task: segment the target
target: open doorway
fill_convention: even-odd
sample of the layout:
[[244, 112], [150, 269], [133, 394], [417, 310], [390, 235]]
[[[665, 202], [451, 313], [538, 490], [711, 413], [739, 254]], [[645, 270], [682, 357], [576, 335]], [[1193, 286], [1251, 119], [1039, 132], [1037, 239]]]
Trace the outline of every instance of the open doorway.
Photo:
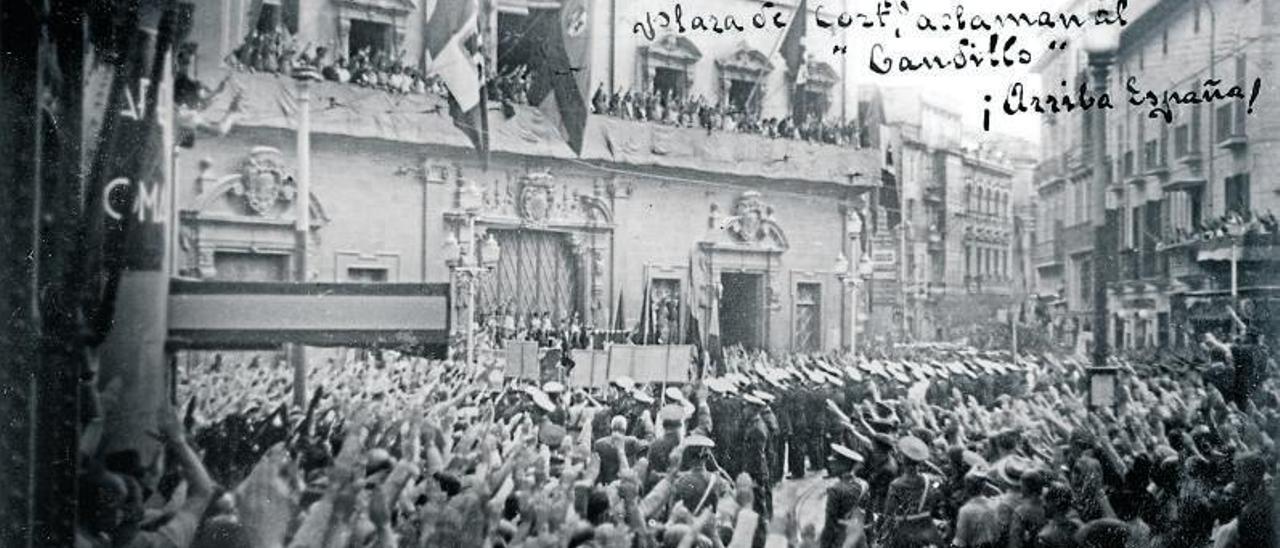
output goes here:
[[721, 282], [723, 289], [719, 310], [722, 342], [725, 347], [740, 345], [748, 349], [758, 349], [763, 347], [762, 332], [764, 310], [763, 303], [763, 278], [761, 274], [745, 273], [721, 273]]

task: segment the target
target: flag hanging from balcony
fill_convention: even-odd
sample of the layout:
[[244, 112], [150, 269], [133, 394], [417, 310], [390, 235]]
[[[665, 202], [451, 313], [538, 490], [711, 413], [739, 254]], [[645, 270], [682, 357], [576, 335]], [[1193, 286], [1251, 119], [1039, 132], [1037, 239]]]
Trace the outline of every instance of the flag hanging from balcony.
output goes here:
[[546, 115], [557, 121], [563, 136], [575, 153], [581, 154], [588, 115], [588, 104], [591, 83], [590, 68], [591, 55], [589, 8], [587, 0], [565, 0], [558, 9], [547, 12], [543, 15], [543, 58], [540, 69], [541, 80], [546, 83], [530, 93], [531, 103], [537, 104]]
[[428, 72], [438, 75], [449, 89], [450, 113], [456, 126], [465, 133], [479, 152], [487, 170], [489, 146], [486, 99], [483, 93], [483, 55], [478, 21], [488, 14], [481, 14], [477, 0], [437, 0], [425, 26], [426, 56], [429, 60]]
[[801, 88], [808, 78], [805, 56], [805, 47], [803, 42], [806, 31], [807, 0], [801, 0], [789, 24], [785, 35], [780, 46], [780, 53], [787, 67], [787, 75], [792, 84], [792, 117], [797, 118], [804, 111], [802, 106], [803, 94]]

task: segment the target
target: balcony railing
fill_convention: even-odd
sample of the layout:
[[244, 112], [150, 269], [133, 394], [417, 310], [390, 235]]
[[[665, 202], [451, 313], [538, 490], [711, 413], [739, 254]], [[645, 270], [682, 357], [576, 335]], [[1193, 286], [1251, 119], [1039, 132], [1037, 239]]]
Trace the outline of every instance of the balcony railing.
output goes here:
[[1057, 238], [1045, 241], [1039, 242], [1036, 247], [1033, 256], [1033, 261], [1036, 266], [1050, 266], [1063, 263], [1063, 257], [1062, 248]]

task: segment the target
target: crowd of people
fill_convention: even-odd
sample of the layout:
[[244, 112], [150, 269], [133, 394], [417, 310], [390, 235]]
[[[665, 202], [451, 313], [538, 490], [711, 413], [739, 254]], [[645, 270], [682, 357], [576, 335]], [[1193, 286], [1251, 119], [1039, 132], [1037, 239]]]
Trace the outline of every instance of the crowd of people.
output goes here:
[[285, 28], [281, 26], [269, 32], [251, 31], [240, 45], [227, 58], [227, 63], [240, 70], [284, 75], [297, 78], [346, 83], [402, 94], [417, 94], [434, 93], [442, 96], [448, 92], [439, 77], [433, 74], [428, 74], [406, 62], [406, 50], [397, 53], [365, 46], [349, 57], [322, 45], [306, 44], [300, 46], [294, 36]]
[[852, 120], [832, 123], [817, 115], [803, 117], [800, 121], [792, 117], [761, 117], [759, 109], [730, 103], [726, 97], [717, 102], [698, 95], [683, 96], [672, 89], [642, 91], [618, 89], [610, 93], [600, 83], [591, 99], [592, 112], [624, 119], [654, 122], [678, 127], [699, 128], [707, 130], [757, 134], [773, 138], [795, 139], [836, 145], [861, 147], [865, 137], [859, 126]]
[[[1280, 429], [1280, 388], [1271, 351], [1247, 328], [1236, 341], [1205, 340], [1208, 362], [1122, 363], [1112, 406], [1095, 401], [1083, 364], [1073, 358], [923, 346], [895, 355], [773, 355], [731, 350], [725, 375], [665, 385], [615, 378], [604, 388], [505, 378], [498, 363], [438, 362], [381, 351], [374, 359], [312, 363], [307, 406], [290, 407], [294, 371], [283, 364], [201, 366], [180, 380], [173, 412], [163, 414], [157, 434], [165, 457], [149, 463], [130, 451], [98, 456], [92, 428], [86, 429], [78, 538], [81, 546], [273, 547], [288, 546], [580, 546], [623, 547], [762, 546], [773, 536], [795, 547], [1022, 547], [1273, 547], [1277, 433]], [[824, 478], [825, 515], [807, 524], [797, 505], [774, 507], [773, 488], [786, 478]]]
[[1163, 244], [1172, 245], [1196, 241], [1212, 241], [1232, 237], [1248, 235], [1268, 235], [1275, 239], [1280, 237], [1280, 222], [1271, 211], [1263, 213], [1247, 210], [1242, 212], [1233, 210], [1223, 215], [1200, 222], [1196, 228], [1192, 230], [1177, 228], [1170, 239]]
[[[406, 62], [406, 51], [394, 52], [366, 47], [347, 57], [322, 45], [300, 44], [284, 26], [268, 32], [251, 31], [227, 59], [228, 63], [241, 70], [358, 85], [403, 94], [434, 94], [447, 97], [447, 89], [440, 78]], [[800, 117], [761, 117], [759, 109], [731, 105], [728, 100], [714, 101], [700, 96], [683, 96], [669, 89], [642, 91], [620, 89], [608, 94], [601, 83], [591, 99], [591, 110], [596, 114], [708, 130], [757, 134], [773, 138], [795, 139], [844, 146], [863, 146], [866, 136], [855, 121], [831, 122], [818, 115]], [[485, 91], [489, 100], [500, 105], [510, 114], [515, 105], [527, 105], [535, 74], [527, 64], [499, 67], [486, 79]]]

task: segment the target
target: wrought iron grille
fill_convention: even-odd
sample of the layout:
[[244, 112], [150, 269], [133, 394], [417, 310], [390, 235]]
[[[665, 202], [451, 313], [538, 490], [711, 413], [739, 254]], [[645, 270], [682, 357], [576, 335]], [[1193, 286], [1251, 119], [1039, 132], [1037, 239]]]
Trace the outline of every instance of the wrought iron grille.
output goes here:
[[490, 230], [503, 251], [495, 271], [482, 279], [477, 297], [478, 309], [482, 311], [496, 311], [500, 306], [513, 315], [522, 316], [531, 313], [549, 313], [552, 319], [564, 318], [575, 312], [581, 312], [577, 289], [580, 285], [578, 270], [575, 266], [576, 261], [566, 235], [547, 231], [517, 229], [513, 230]]

